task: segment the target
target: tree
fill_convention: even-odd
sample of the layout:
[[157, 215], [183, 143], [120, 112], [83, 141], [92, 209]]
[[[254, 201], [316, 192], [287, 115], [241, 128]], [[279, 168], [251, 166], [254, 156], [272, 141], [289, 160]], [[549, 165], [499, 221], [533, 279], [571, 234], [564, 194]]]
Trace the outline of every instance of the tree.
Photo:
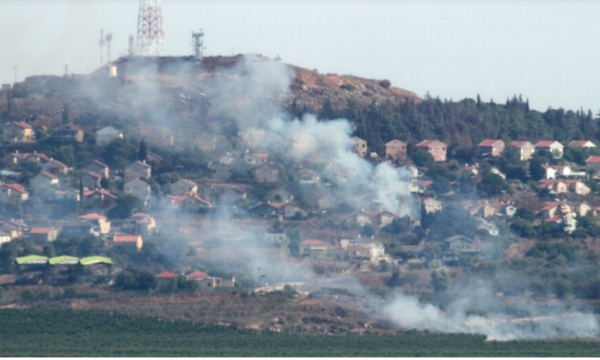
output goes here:
[[451, 283], [451, 279], [447, 273], [443, 270], [434, 270], [431, 274], [431, 283], [436, 293], [444, 292], [450, 287]]
[[419, 150], [417, 151], [411, 155], [411, 158], [417, 167], [429, 167], [433, 164], [434, 160], [433, 156], [428, 152], [424, 150]]
[[544, 178], [546, 173], [541, 161], [537, 158], [533, 158], [530, 162], [530, 174], [532, 179], [537, 181], [542, 179]]
[[139, 206], [141, 202], [139, 198], [131, 194], [123, 194], [116, 200], [116, 206], [109, 210], [107, 215], [111, 218], [116, 219], [123, 219], [131, 217], [133, 210]]
[[142, 161], [147, 160], [148, 151], [148, 147], [146, 142], [143, 138], [140, 142], [139, 146], [138, 155], [138, 160]]
[[127, 268], [118, 275], [115, 283], [115, 287], [124, 290], [145, 290], [155, 288], [157, 284], [156, 278], [152, 274], [147, 271], [137, 269]]
[[478, 186], [478, 190], [485, 196], [489, 196], [491, 197], [500, 195], [504, 193], [512, 194], [512, 190], [506, 181], [496, 174], [491, 173], [482, 177], [482, 179]]
[[433, 242], [428, 242], [423, 246], [422, 255], [428, 260], [433, 260], [441, 257], [442, 253], [442, 249], [441, 244]]

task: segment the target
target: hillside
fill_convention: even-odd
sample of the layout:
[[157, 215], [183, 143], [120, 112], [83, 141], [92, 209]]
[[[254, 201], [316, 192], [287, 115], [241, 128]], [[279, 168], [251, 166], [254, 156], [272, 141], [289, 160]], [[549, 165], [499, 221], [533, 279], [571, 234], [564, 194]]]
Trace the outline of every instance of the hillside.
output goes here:
[[[231, 57], [205, 57], [200, 64], [190, 57], [122, 58], [112, 63], [117, 67], [118, 76], [112, 79], [108, 75], [108, 66], [104, 66], [87, 76], [58, 77], [54, 76], [33, 76], [18, 84], [12, 90], [0, 92], [0, 111], [3, 121], [24, 120], [35, 127], [43, 125], [54, 128], [62, 121], [64, 109], [68, 110], [69, 118], [89, 132], [108, 124], [131, 130], [141, 124], [153, 124], [165, 127], [181, 136], [200, 135], [196, 129], [198, 125], [209, 126], [226, 120], [214, 113], [214, 97], [221, 96], [222, 86], [229, 87], [240, 92], [234, 101], [244, 102], [246, 97], [252, 97], [258, 89], [237, 89], [241, 75], [230, 70], [242, 62], [243, 57], [239, 55]], [[281, 99], [288, 108], [301, 108], [307, 112], [321, 113], [326, 102], [339, 112], [347, 109], [350, 104], [364, 108], [373, 102], [398, 105], [408, 100], [419, 102], [419, 98], [409, 91], [390, 86], [388, 82], [331, 74], [324, 75], [299, 67], [286, 65], [292, 75], [290, 93], [282, 88], [280, 93], [266, 98], [271, 98], [278, 107]], [[261, 62], [274, 61], [261, 57], [254, 57], [252, 61]], [[213, 127], [208, 135], [216, 135], [220, 130]], [[201, 133], [208, 132], [205, 127]]]

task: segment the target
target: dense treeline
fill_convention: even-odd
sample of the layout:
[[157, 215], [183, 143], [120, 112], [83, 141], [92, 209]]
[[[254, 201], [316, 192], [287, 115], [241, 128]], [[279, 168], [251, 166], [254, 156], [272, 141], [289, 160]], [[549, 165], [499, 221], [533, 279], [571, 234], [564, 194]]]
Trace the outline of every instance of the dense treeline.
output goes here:
[[[534, 143], [543, 139], [563, 141], [578, 140], [600, 140], [600, 129], [598, 125], [598, 118], [593, 116], [592, 111], [577, 110], [551, 109], [541, 112], [529, 109], [528, 100], [523, 100], [521, 96], [515, 96], [502, 104], [496, 104], [493, 100], [487, 103], [482, 102], [480, 98], [457, 101], [443, 100], [426, 96], [420, 104], [408, 101], [400, 105], [381, 103], [374, 104], [362, 109], [356, 104], [350, 102], [344, 110], [334, 110], [330, 103], [326, 102], [319, 116], [323, 118], [347, 118], [356, 125], [356, 135], [367, 140], [370, 146], [380, 146], [384, 143], [396, 138], [413, 143], [426, 139], [437, 139], [445, 142], [454, 149], [475, 146], [484, 139], [521, 140], [528, 140]], [[301, 114], [303, 109], [291, 108], [294, 114]]]
[[243, 330], [181, 321], [167, 321], [150, 318], [138, 318], [114, 313], [110, 314], [92, 312], [61, 310], [11, 310], [5, 309], [0, 311], [0, 336], [11, 341], [0, 341], [0, 355], [5, 356], [76, 356], [80, 357], [101, 356], [271, 356], [366, 356], [370, 357], [383, 356], [523, 356], [596, 356], [600, 350], [600, 344], [592, 341], [535, 341], [485, 342], [485, 336], [453, 334], [429, 334], [412, 331], [396, 335], [303, 336], [265, 332], [261, 334]]

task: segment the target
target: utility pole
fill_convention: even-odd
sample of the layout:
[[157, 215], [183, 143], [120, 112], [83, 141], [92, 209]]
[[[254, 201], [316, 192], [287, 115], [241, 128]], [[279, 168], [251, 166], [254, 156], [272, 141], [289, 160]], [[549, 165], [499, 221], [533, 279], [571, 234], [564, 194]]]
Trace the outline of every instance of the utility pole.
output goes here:
[[17, 82], [17, 75], [18, 67], [14, 67], [14, 84], [18, 83]]
[[64, 77], [68, 77], [68, 64], [66, 64], [64, 65], [65, 73]]

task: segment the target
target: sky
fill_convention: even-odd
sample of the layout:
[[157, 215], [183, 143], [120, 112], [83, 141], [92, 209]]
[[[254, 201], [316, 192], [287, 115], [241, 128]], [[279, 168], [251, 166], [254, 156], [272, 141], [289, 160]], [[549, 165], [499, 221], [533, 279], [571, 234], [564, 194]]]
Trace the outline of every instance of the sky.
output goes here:
[[[482, 100], [502, 102], [516, 94], [529, 99], [531, 108], [543, 111], [549, 107], [600, 112], [600, 19], [600, 1], [464, 1], [400, 0], [396, 1], [358, 0], [336, 1], [297, 0], [243, 1], [162, 0], [165, 55], [192, 55], [191, 32], [202, 28], [204, 32], [205, 55], [260, 54], [270, 57], [280, 56], [284, 62], [325, 73], [348, 74], [367, 78], [390, 79], [392, 85], [412, 91], [422, 97], [428, 93], [434, 97], [456, 100], [481, 96]], [[136, 33], [139, 0], [0, 0], [0, 83], [14, 83], [16, 66], [17, 82], [28, 76], [45, 74], [62, 75], [66, 63], [71, 73], [89, 73], [100, 67], [100, 29], [113, 34], [112, 57], [126, 55], [129, 35]]]

